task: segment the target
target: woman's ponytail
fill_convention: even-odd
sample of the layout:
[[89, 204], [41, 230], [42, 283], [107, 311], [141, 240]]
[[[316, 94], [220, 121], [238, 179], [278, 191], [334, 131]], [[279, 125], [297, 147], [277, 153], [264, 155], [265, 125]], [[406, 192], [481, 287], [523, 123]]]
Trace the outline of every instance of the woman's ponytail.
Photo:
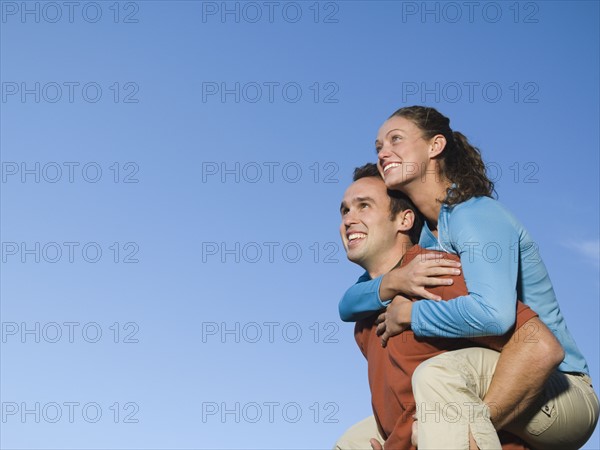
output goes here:
[[473, 197], [482, 196], [492, 197], [494, 190], [494, 183], [487, 177], [486, 168], [481, 156], [479, 149], [470, 144], [466, 136], [457, 131], [452, 131], [452, 141], [442, 154], [442, 164], [441, 162], [442, 173], [446, 178], [454, 183], [455, 187], [449, 191], [448, 196], [445, 203], [452, 205], [461, 203]]

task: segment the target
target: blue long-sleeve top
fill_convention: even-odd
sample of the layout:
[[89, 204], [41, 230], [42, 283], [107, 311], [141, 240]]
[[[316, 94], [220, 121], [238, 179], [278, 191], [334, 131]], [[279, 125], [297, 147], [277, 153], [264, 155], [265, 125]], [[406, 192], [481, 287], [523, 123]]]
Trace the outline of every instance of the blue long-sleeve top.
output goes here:
[[[438, 238], [434, 236], [425, 223], [418, 243], [423, 248], [456, 254], [460, 257], [462, 268], [469, 294], [448, 301], [438, 302], [424, 300], [413, 303], [410, 327], [417, 336], [455, 338], [505, 334], [514, 326], [516, 310], [515, 305], [518, 298], [535, 311], [556, 337], [565, 350], [565, 358], [559, 367], [560, 371], [589, 373], [587, 364], [567, 327], [556, 298], [546, 267], [540, 257], [537, 246], [521, 223], [499, 202], [489, 197], [476, 197], [452, 207], [443, 203], [438, 220]], [[385, 307], [389, 300], [384, 301], [378, 296], [382, 277], [372, 280], [365, 274], [346, 292], [339, 305], [340, 317], [345, 321], [355, 321]]]

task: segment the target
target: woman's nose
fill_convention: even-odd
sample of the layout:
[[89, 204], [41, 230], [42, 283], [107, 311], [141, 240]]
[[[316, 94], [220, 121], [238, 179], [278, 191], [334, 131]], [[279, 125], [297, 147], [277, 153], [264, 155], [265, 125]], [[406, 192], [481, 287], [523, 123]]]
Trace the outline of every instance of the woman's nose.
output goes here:
[[382, 160], [390, 157], [391, 153], [388, 146], [384, 144], [380, 149], [379, 149], [377, 157], [378, 155], [379, 160]]

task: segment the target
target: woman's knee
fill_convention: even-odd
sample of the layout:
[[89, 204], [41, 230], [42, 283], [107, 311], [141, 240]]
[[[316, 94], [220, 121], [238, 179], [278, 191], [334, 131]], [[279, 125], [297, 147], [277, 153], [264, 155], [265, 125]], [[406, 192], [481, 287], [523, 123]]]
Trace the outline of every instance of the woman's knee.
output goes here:
[[450, 376], [454, 372], [458, 372], [457, 363], [454, 357], [446, 353], [445, 353], [429, 359], [423, 362], [417, 367], [412, 376], [412, 383], [413, 389], [420, 386], [425, 386], [429, 387], [432, 383], [436, 383], [440, 379]]

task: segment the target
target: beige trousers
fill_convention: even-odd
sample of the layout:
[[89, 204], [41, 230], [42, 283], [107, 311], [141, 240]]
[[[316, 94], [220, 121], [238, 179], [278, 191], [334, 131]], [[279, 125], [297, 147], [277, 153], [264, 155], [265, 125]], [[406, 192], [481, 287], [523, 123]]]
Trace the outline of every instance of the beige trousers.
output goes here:
[[[469, 348], [444, 353], [422, 363], [413, 374], [412, 382], [417, 408], [418, 438], [419, 450], [442, 449], [469, 450], [468, 436], [470, 431], [481, 450], [501, 450], [497, 434], [489, 418], [488, 407], [482, 400], [488, 390], [500, 353], [484, 348]], [[546, 450], [567, 450], [580, 448], [591, 436], [598, 420], [599, 403], [588, 376], [569, 374], [556, 371], [547, 382], [541, 395], [527, 411], [515, 411], [516, 419], [505, 429], [525, 440], [535, 448]]]
[[384, 444], [384, 440], [379, 430], [374, 415], [367, 418], [350, 427], [336, 443], [333, 450], [371, 450], [370, 439], [374, 438], [378, 439], [380, 443]]

